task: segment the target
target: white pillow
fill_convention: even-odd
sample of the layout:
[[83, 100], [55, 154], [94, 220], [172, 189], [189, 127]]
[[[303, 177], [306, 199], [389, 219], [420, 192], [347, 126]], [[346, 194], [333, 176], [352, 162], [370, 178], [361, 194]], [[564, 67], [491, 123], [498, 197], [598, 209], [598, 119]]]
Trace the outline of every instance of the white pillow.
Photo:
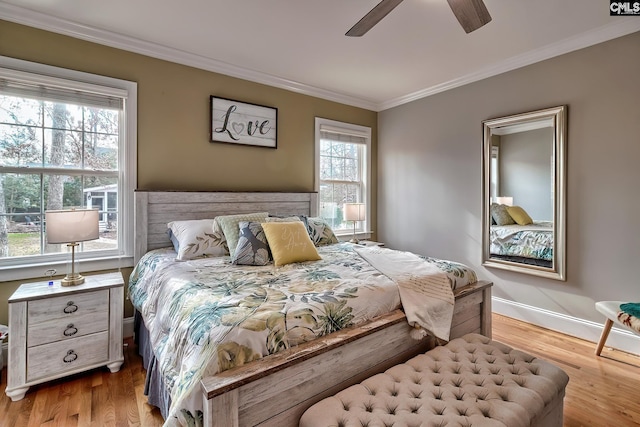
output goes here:
[[207, 256], [223, 256], [227, 253], [223, 236], [221, 237], [214, 232], [214, 219], [205, 219], [201, 220], [173, 221], [167, 224], [173, 238], [178, 260], [187, 260]]

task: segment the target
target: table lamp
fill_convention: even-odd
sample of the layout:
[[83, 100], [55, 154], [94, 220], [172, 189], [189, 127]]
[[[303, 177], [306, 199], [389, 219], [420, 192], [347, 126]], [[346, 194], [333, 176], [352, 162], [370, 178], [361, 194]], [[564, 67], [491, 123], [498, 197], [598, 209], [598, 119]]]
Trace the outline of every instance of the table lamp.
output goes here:
[[364, 221], [366, 218], [366, 205], [363, 203], [345, 203], [343, 206], [344, 216], [344, 220], [349, 221], [353, 221], [353, 238], [349, 241], [352, 243], [359, 243], [359, 241], [356, 237], [356, 222], [360, 221]]
[[46, 231], [47, 243], [52, 244], [59, 244], [66, 243], [71, 249], [71, 270], [61, 281], [61, 286], [73, 286], [82, 284], [86, 280], [83, 276], [76, 272], [75, 263], [75, 249], [79, 242], [98, 239], [99, 235], [99, 225], [98, 210], [92, 209], [72, 209], [70, 210], [53, 210], [45, 211]]
[[509, 206], [512, 206], [513, 204], [513, 197], [508, 196], [504, 196], [502, 197], [495, 197], [495, 203], [502, 204]]

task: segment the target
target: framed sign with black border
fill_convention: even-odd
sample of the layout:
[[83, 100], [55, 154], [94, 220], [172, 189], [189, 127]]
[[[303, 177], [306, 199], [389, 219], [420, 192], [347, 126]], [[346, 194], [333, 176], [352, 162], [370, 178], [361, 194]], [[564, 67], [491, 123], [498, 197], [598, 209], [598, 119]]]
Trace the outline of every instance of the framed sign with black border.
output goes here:
[[248, 103], [218, 97], [210, 96], [211, 122], [211, 142], [220, 142], [273, 148], [277, 148], [277, 108]]

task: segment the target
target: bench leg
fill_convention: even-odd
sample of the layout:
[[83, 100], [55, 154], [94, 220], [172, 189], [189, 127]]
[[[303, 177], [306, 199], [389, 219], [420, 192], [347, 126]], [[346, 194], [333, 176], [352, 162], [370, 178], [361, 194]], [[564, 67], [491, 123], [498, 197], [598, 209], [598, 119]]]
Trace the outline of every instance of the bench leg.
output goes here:
[[604, 325], [602, 333], [596, 349], [595, 354], [599, 357], [609, 334], [614, 322], [610, 319], [607, 319]]

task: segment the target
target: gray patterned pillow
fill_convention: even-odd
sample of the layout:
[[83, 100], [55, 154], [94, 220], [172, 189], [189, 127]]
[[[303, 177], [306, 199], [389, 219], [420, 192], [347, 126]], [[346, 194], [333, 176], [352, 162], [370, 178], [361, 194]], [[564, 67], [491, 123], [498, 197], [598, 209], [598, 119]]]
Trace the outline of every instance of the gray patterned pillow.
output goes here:
[[263, 222], [268, 215], [267, 211], [257, 213], [241, 214], [218, 216], [215, 219], [221, 228], [225, 236], [229, 252], [233, 257], [237, 244], [239, 235], [239, 221], [246, 221]]
[[331, 228], [321, 217], [307, 217], [307, 229], [310, 237], [315, 246], [322, 246], [332, 244], [340, 242], [339, 241]]
[[254, 222], [241, 221], [239, 224], [239, 234], [238, 243], [232, 259], [232, 264], [243, 265], [265, 265], [269, 263], [270, 259], [270, 251], [264, 231], [260, 223]]
[[509, 225], [515, 224], [515, 222], [508, 212], [507, 205], [499, 204], [492, 204], [490, 209], [492, 218], [498, 226]]

